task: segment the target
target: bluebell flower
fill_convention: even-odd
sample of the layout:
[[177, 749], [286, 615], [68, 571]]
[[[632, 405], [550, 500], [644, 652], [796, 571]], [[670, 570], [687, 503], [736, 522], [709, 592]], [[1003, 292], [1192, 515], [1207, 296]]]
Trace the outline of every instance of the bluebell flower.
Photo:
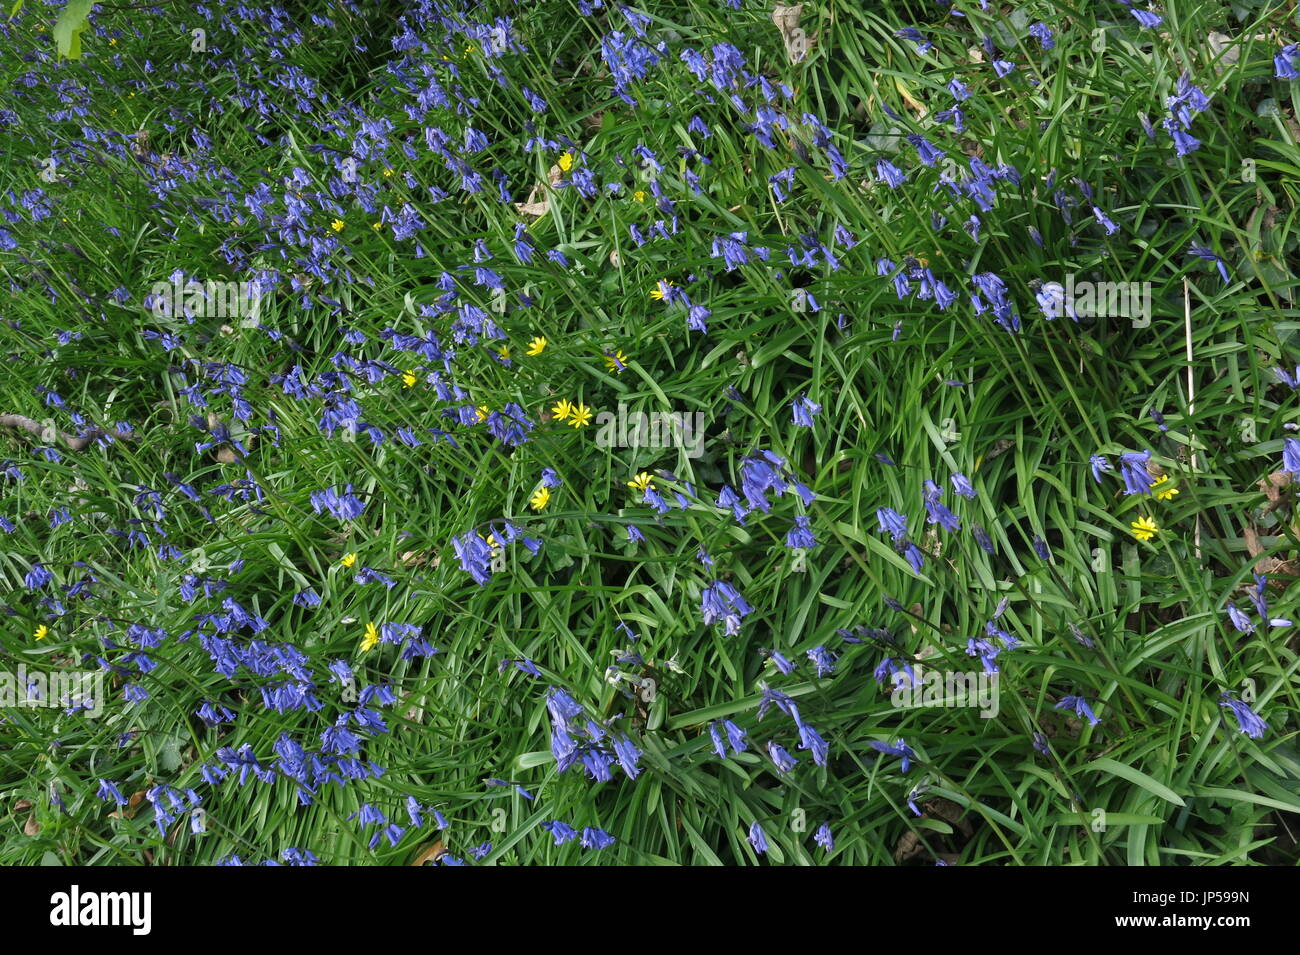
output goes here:
[[1300, 477], [1300, 441], [1292, 437], [1286, 437], [1283, 443], [1283, 470], [1289, 473], [1294, 477]]
[[1286, 80], [1292, 80], [1300, 78], [1300, 47], [1296, 44], [1289, 44], [1282, 47], [1274, 57], [1275, 71], [1276, 78]]
[[1095, 714], [1083, 696], [1065, 696], [1058, 701], [1053, 708], [1058, 710], [1067, 709], [1072, 709], [1077, 716], [1088, 721], [1091, 726], [1097, 726], [1101, 721]]
[[128, 804], [128, 799], [121, 793], [117, 783], [100, 778], [97, 793], [98, 798], [106, 801], [111, 798], [115, 801], [118, 806], [124, 806]]
[[822, 823], [814, 833], [814, 840], [825, 852], [829, 853], [833, 851], [834, 847], [834, 839], [832, 831], [828, 823]]
[[1101, 485], [1101, 474], [1113, 471], [1113, 466], [1107, 457], [1103, 455], [1091, 455], [1089, 461], [1092, 475], [1095, 482]]
[[779, 773], [787, 773], [797, 764], [797, 760], [793, 757], [782, 747], [774, 741], [770, 741], [767, 745], [768, 753]]
[[868, 741], [871, 747], [884, 754], [900, 757], [900, 771], [905, 774], [910, 770], [911, 759], [915, 757], [915, 753], [901, 737], [892, 744], [874, 740]]
[[553, 837], [555, 846], [559, 846], [578, 838], [579, 834], [577, 830], [560, 820], [553, 820], [539, 824], [540, 828], [550, 833]]
[[778, 651], [771, 651], [770, 656], [777, 669], [784, 675], [788, 675], [794, 671], [796, 665]]
[[889, 533], [896, 543], [907, 536], [907, 525], [906, 520], [901, 514], [889, 507], [882, 507], [877, 509], [877, 515], [880, 531]]
[[582, 832], [581, 844], [585, 849], [600, 851], [614, 844], [617, 840], [611, 835], [596, 827], [585, 827]]
[[1225, 286], [1231, 284], [1229, 273], [1222, 258], [1207, 247], [1194, 243], [1189, 246], [1187, 254], [1200, 259], [1214, 263]]
[[746, 731], [738, 726], [733, 722], [729, 720], [723, 720], [723, 726], [727, 734], [728, 741], [734, 753], [744, 752], [748, 747], [746, 739]]
[[795, 526], [787, 535], [786, 544], [787, 548], [810, 550], [817, 546], [817, 541], [811, 530], [810, 523], [810, 518], [804, 515], [795, 516]]
[[[1148, 471], [1147, 465], [1153, 455], [1150, 449], [1142, 452], [1133, 452], [1121, 454], [1120, 459], [1121, 476], [1125, 484], [1125, 494], [1130, 495], [1149, 495], [1151, 487], [1154, 483], [1154, 479]], [[1296, 442], [1299, 451], [1300, 442]]]
[[768, 843], [763, 830], [756, 820], [750, 826], [747, 838], [756, 853], [763, 854], [767, 852], [768, 848]]
[[1229, 696], [1225, 691], [1221, 696], [1220, 706], [1230, 709], [1237, 720], [1240, 731], [1250, 738], [1255, 739], [1261, 738], [1269, 727], [1245, 702]]
[[813, 419], [822, 409], [821, 405], [812, 401], [806, 395], [802, 395], [792, 404], [792, 411], [793, 423], [797, 426], [812, 427], [814, 423]]
[[1097, 222], [1102, 225], [1108, 235], [1112, 235], [1119, 229], [1118, 225], [1108, 218], [1100, 208], [1093, 206], [1092, 211], [1094, 217]]
[[1255, 632], [1255, 626], [1247, 616], [1242, 611], [1237, 608], [1233, 602], [1229, 601], [1226, 607], [1226, 611], [1229, 618], [1234, 627], [1240, 632], [1244, 634], [1249, 634]]
[[734, 635], [739, 632], [743, 618], [751, 613], [752, 609], [735, 589], [727, 582], [715, 580], [702, 591], [702, 609], [705, 626], [720, 618], [724, 620], [727, 635]]
[[824, 646], [817, 646], [807, 651], [806, 655], [816, 668], [818, 678], [834, 673], [836, 660], [834, 655]]
[[628, 737], [622, 737], [614, 743], [614, 750], [618, 761], [621, 767], [630, 779], [636, 779], [641, 770], [637, 763], [642, 754]]
[[950, 532], [954, 532], [960, 529], [960, 520], [945, 506], [940, 501], [944, 490], [931, 480], [927, 479], [924, 483], [923, 490], [924, 503], [927, 513], [927, 524], [938, 524]]

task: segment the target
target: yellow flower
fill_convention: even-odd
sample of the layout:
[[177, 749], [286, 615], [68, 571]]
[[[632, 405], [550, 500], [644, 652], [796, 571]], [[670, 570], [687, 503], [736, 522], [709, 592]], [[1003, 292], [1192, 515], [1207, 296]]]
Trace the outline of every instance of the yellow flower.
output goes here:
[[571, 152], [566, 152], [559, 157], [558, 164], [562, 171], [567, 172], [571, 169], [574, 163], [574, 158]]
[[402, 374], [402, 378], [403, 384], [405, 388], [413, 387], [419, 379], [413, 370], [408, 370]]
[[620, 372], [626, 367], [627, 359], [625, 354], [621, 350], [617, 350], [613, 352], [607, 352], [604, 357], [605, 363], [608, 371], [615, 372]]
[[1160, 485], [1168, 483], [1169, 479], [1167, 475], [1162, 475], [1153, 482], [1154, 495], [1160, 500], [1167, 501], [1179, 493], [1178, 489], [1172, 486], [1161, 488]]
[[501, 550], [501, 544], [498, 542], [493, 534], [490, 533], [484, 540], [488, 545], [493, 557], [497, 556]]
[[509, 348], [505, 346], [498, 349], [498, 354], [501, 359], [505, 361], [508, 361], [510, 357]]
[[672, 288], [674, 283], [668, 280], [660, 280], [655, 289], [651, 290], [650, 297], [656, 300], [662, 300], [664, 299], [668, 289]]
[[1134, 536], [1140, 541], [1150, 541], [1159, 530], [1155, 522], [1151, 517], [1145, 516], [1139, 516], [1138, 520], [1131, 523], [1131, 530]]
[[386, 177], [391, 177], [393, 174], [393, 170], [390, 168], [385, 168], [382, 174]]
[[378, 222], [372, 223], [372, 229], [379, 230], [382, 226], [382, 222]]
[[489, 406], [479, 406], [476, 410], [478, 421], [481, 422], [486, 419], [490, 412]]
[[635, 476], [633, 480], [626, 482], [627, 486], [636, 490], [642, 494], [649, 488], [653, 487], [653, 476], [647, 472], [640, 472]]
[[38, 626], [34, 634], [34, 638], [39, 641], [49, 634], [49, 628], [44, 624]]
[[565, 423], [572, 415], [574, 411], [573, 405], [566, 399], [561, 399], [552, 407], [551, 412], [555, 419]]
[[540, 336], [532, 339], [529, 343], [526, 353], [529, 357], [534, 357], [541, 354], [547, 346], [548, 342], [546, 338]]
[[634, 200], [638, 203], [644, 203], [647, 197], [645, 190], [637, 190], [633, 195]]
[[336, 219], [331, 222], [331, 228], [336, 232], [341, 232], [345, 226], [344, 220]]
[[367, 652], [377, 645], [380, 639], [378, 630], [373, 622], [368, 622], [364, 636], [361, 642], [360, 649], [363, 652]]
[[579, 429], [590, 424], [593, 416], [592, 410], [584, 404], [580, 402], [572, 409], [570, 423], [575, 429]]
[[550, 492], [549, 488], [542, 486], [536, 490], [530, 499], [530, 505], [533, 510], [540, 511], [544, 509], [549, 501], [550, 497]]
[[348, 553], [343, 556], [340, 562], [346, 568], [350, 568], [354, 566], [358, 556], [354, 553]]

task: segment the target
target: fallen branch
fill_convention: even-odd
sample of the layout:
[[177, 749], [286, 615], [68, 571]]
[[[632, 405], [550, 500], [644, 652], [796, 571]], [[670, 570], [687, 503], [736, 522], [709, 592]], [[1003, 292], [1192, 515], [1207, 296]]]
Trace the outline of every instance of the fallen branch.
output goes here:
[[45, 425], [33, 419], [18, 414], [0, 414], [0, 428], [15, 428], [40, 437], [43, 441], [52, 442], [55, 436], [60, 437], [71, 451], [81, 451], [98, 438], [107, 436], [120, 440], [134, 440], [134, 436], [115, 429], [106, 429], [92, 428], [85, 435], [76, 436]]

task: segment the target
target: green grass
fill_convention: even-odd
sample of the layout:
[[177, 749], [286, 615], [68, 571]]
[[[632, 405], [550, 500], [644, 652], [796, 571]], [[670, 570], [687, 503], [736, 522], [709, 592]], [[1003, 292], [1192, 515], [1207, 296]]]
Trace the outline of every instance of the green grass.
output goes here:
[[[25, 479], [0, 478], [3, 669], [118, 665], [101, 719], [17, 706], [0, 711], [1, 862], [121, 865], [259, 862], [296, 846], [327, 864], [410, 864], [436, 841], [458, 858], [489, 841], [483, 864], [854, 864], [1087, 865], [1295, 864], [1300, 805], [1296, 629], [1260, 621], [1247, 595], [1257, 560], [1268, 562], [1270, 615], [1296, 617], [1294, 491], [1270, 503], [1258, 483], [1277, 471], [1300, 404], [1271, 370], [1296, 366], [1300, 83], [1274, 78], [1273, 55], [1295, 29], [1294, 8], [1267, 2], [1167, 4], [1159, 29], [1142, 31], [1123, 5], [1027, 2], [947, 17], [937, 3], [805, 2], [809, 57], [791, 64], [766, 5], [698, 0], [640, 3], [662, 59], [620, 99], [601, 55], [601, 36], [630, 29], [620, 13], [553, 3], [485, 3], [452, 29], [426, 24], [401, 71], [391, 41], [423, 15], [407, 2], [348, 8], [295, 3], [218, 23], [181, 4], [152, 15], [94, 12], [79, 61], [56, 61], [49, 33], [60, 4], [29, 3], [7, 25], [0, 137], [4, 281], [0, 410], [77, 431], [127, 421], [135, 437], [45, 456], [41, 435], [0, 428], [0, 453]], [[360, 754], [382, 777], [324, 785], [305, 807], [292, 780], [205, 783], [199, 773], [221, 747], [247, 747], [271, 767], [282, 735], [311, 750], [350, 703], [326, 667], [339, 658], [400, 694]], [[887, 655], [974, 673], [967, 645], [1006, 600], [1000, 626], [1023, 642], [1000, 655], [999, 708], [896, 708], [872, 674], [887, 652], [839, 631], [887, 628], [898, 643]], [[265, 709], [261, 690], [284, 676], [220, 675], [192, 630], [228, 596], [269, 624], [231, 639], [297, 646], [308, 658], [320, 711]], [[545, 706], [556, 686], [643, 751], [641, 776], [594, 784], [578, 766], [557, 774]], [[254, 326], [152, 316], [141, 299], [175, 270], [214, 281], [282, 270]], [[549, 419], [560, 398], [602, 410], [702, 412], [705, 450], [599, 447], [596, 431]], [[725, 41], [792, 99], [774, 103], [790, 122], [768, 150], [748, 130], [760, 90], [743, 88], [744, 116], [678, 57]], [[1034, 290], [1073, 273], [1079, 281], [1150, 282], [1150, 324], [1119, 317], [1045, 320]], [[790, 492], [739, 524], [715, 501], [756, 448], [774, 451], [817, 496], [808, 507]], [[1015, 166], [987, 212], [954, 203], [903, 136], [920, 133], [955, 159]], [[160, 832], [147, 800], [122, 819], [95, 793], [104, 778], [130, 796], [160, 783], [201, 795], [208, 831], [195, 835], [184, 812]], [[485, 587], [460, 568], [451, 540], [509, 519], [544, 545], [536, 556], [515, 542]], [[383, 442], [320, 428], [323, 397], [295, 398], [270, 377], [294, 373], [329, 390], [342, 378]], [[1117, 473], [1094, 483], [1088, 457], [1150, 450], [1179, 493], [1170, 500], [1125, 495]], [[446, 271], [508, 337], [452, 347], [453, 313], [429, 317]], [[1191, 126], [1202, 147], [1181, 158], [1160, 123], [1183, 70], [1212, 100]], [[896, 294], [877, 259], [922, 259], [958, 298], [948, 309]], [[516, 402], [535, 426], [517, 448], [443, 411]], [[444, 813], [449, 828], [410, 827], [394, 847], [350, 817], [368, 803], [405, 826], [407, 796]], [[1011, 335], [970, 306], [970, 275], [992, 272], [1003, 279], [1023, 325]], [[701, 591], [716, 578], [731, 582], [753, 609], [736, 635], [702, 621]], [[815, 766], [788, 715], [756, 712], [765, 686], [786, 692], [830, 746], [826, 766]], [[516, 211], [567, 150], [602, 190], [546, 189], [544, 216]], [[391, 644], [360, 650], [367, 623], [418, 625], [438, 654], [405, 661]], [[433, 125], [458, 149], [472, 125], [489, 143], [464, 157], [484, 178], [473, 194], [424, 139]], [[678, 229], [637, 247], [628, 226], [673, 225], [635, 166], [636, 147], [653, 150]], [[916, 574], [876, 525], [881, 506], [904, 514], [926, 563]], [[352, 522], [313, 512], [311, 493], [351, 483], [367, 508]], [[612, 848], [556, 847], [541, 824], [555, 819], [612, 834]], [[641, 471], [691, 502], [658, 518], [626, 484]], [[707, 333], [687, 331], [685, 310], [649, 296], [665, 280], [711, 309]], [[739, 231], [771, 255], [727, 272], [712, 243]], [[286, 180], [300, 168], [309, 182], [302, 236], [284, 234]], [[449, 95], [422, 120], [402, 82], [427, 68]], [[521, 49], [489, 58], [475, 27], [509, 15]], [[962, 530], [926, 526], [922, 481], [939, 482]], [[718, 759], [707, 728], [724, 718], [749, 731], [750, 750]], [[388, 328], [454, 349], [449, 365], [389, 347]], [[1245, 693], [1270, 729], [1251, 740], [1218, 700]], [[478, 238], [507, 288], [504, 311], [472, 276]], [[134, 623], [167, 632], [140, 674], [123, 630]], [[197, 558], [227, 589], [186, 603], [178, 589]], [[936, 120], [955, 77], [969, 86], [963, 134]], [[783, 250], [811, 233], [839, 260], [792, 268]], [[223, 463], [202, 424], [211, 411], [248, 451]], [[816, 114], [850, 169], [836, 180], [803, 114]], [[212, 380], [220, 365], [243, 370], [247, 420]], [[426, 226], [400, 242], [382, 212], [410, 202]], [[1016, 70], [1002, 79], [970, 53], [987, 33]], [[801, 566], [785, 537], [804, 513], [818, 541]], [[528, 506], [545, 467], [564, 480], [540, 514]], [[811, 429], [792, 425], [792, 403], [804, 394], [823, 406]], [[194, 713], [205, 700], [231, 708], [236, 721], [210, 729]], [[902, 739], [916, 752], [909, 772], [870, 745]], [[1053, 705], [1083, 695], [1102, 720], [1096, 728]], [[837, 655], [834, 673], [818, 679], [806, 653], [823, 646]], [[1119, 228], [1109, 237], [1092, 217], [1076, 177]], [[900, 190], [875, 181], [881, 157], [909, 174]], [[1232, 281], [1186, 251], [1195, 242], [1222, 256]], [[538, 251], [527, 265], [510, 251], [519, 222]], [[264, 182], [276, 197], [260, 218], [244, 200]], [[800, 761], [783, 775], [766, 755], [773, 740]], [[1260, 629], [1241, 635], [1224, 611], [1232, 600]], [[23, 584], [36, 561], [56, 576], [40, 593]], [[768, 177], [793, 166], [790, 198], [779, 202]], [[392, 124], [386, 144], [354, 136], [381, 118]], [[51, 214], [38, 220], [19, 198], [39, 188]], [[909, 25], [936, 45], [924, 55], [895, 32]], [[426, 376], [438, 372], [464, 394], [444, 401]], [[1161, 529], [1145, 544], [1129, 528], [1143, 514]], [[745, 836], [757, 821], [771, 848], [758, 856]], [[1067, 224], [1052, 195], [1060, 188], [1078, 202]], [[952, 473], [970, 477], [978, 497], [955, 497]], [[831, 854], [812, 842], [823, 821], [836, 833]], [[1037, 21], [1054, 31], [1051, 51], [1026, 32]], [[287, 86], [292, 75], [312, 77], [323, 98]], [[211, 521], [165, 475], [195, 487]], [[160, 492], [165, 518], [137, 497], [142, 487]], [[310, 586], [323, 600], [306, 609], [291, 598]], [[143, 685], [150, 698], [128, 704], [123, 683]], [[509, 202], [499, 202], [492, 169], [508, 177]], [[363, 565], [394, 581], [357, 585]], [[971, 524], [988, 532], [995, 554], [977, 547]], [[58, 592], [89, 574], [89, 596]], [[522, 85], [550, 104], [532, 115]], [[783, 676], [766, 650], [800, 664]], [[506, 664], [528, 658], [541, 679]], [[714, 135], [686, 128], [697, 112]], [[1216, 58], [1209, 34], [1232, 39]], [[40, 178], [49, 156], [62, 180]]]

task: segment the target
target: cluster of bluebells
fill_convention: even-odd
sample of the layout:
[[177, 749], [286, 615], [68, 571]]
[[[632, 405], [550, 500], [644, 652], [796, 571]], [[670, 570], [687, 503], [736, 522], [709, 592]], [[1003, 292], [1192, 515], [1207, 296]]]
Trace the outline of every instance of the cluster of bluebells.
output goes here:
[[[232, 46], [213, 45], [202, 71], [185, 60], [146, 68], [121, 90], [146, 97], [196, 82], [217, 114], [238, 111], [262, 148], [282, 149], [269, 131], [278, 114], [316, 135], [275, 174], [231, 169], [194, 117], [168, 105], [158, 123], [182, 148], [165, 148], [107, 125], [81, 105], [80, 80], [69, 79], [50, 122], [74, 122], [80, 134], [58, 154], [61, 169], [104, 162], [139, 171], [153, 229], [168, 243], [198, 231], [223, 238], [210, 251], [222, 270], [245, 277], [255, 297], [337, 331], [314, 357], [267, 313], [239, 332], [274, 353], [261, 367], [206, 357], [205, 296], [165, 302], [155, 292], [123, 287], [82, 295], [91, 323], [107, 322], [113, 309], [134, 308], [153, 316], [141, 339], [168, 371], [195, 463], [227, 467], [206, 483], [171, 471], [131, 492], [131, 514], [108, 518], [104, 536], [175, 571], [175, 592], [190, 623], [173, 628], [105, 613], [95, 618], [86, 658], [112, 677], [130, 706], [147, 707], [161, 662], [189, 648], [227, 683], [194, 711], [209, 744], [198, 773], [214, 790], [289, 784], [301, 806], [314, 805], [328, 785], [356, 792], [353, 821], [370, 847], [395, 846], [443, 814], [408, 800], [405, 826], [369, 791], [387, 771], [367, 756], [370, 741], [389, 733], [399, 695], [386, 680], [361, 684], [355, 659], [322, 661], [305, 638], [282, 638], [280, 608], [248, 587], [241, 557], [221, 571], [178, 546], [191, 522], [225, 539], [242, 537], [248, 518], [274, 518], [288, 488], [251, 462], [260, 448], [302, 438], [276, 409], [293, 407], [313, 438], [352, 444], [415, 465], [420, 447], [446, 445], [471, 472], [549, 450], [559, 428], [521, 396], [538, 391], [508, 347], [543, 309], [523, 276], [542, 280], [542, 297], [585, 281], [578, 253], [523, 220], [533, 184], [517, 160], [555, 166], [546, 200], [598, 214], [617, 201], [635, 209], [626, 231], [628, 257], [699, 262], [698, 272], [655, 281], [658, 302], [693, 338], [744, 327], [716, 290], [776, 280], [791, 289], [795, 311], [817, 313], [836, 296], [824, 278], [870, 268], [892, 287], [900, 311], [950, 318], [971, 312], [1011, 334], [1022, 331], [1018, 289], [994, 271], [941, 266], [938, 260], [866, 248], [872, 241], [837, 221], [774, 238], [714, 221], [695, 250], [686, 247], [700, 199], [711, 192], [717, 156], [763, 157], [763, 179], [778, 207], [795, 208], [811, 173], [820, 189], [868, 179], [881, 196], [924, 204], [936, 242], [971, 252], [1039, 201], [1007, 156], [970, 155], [964, 138], [992, 95], [1038, 82], [994, 36], [982, 36], [978, 71], [937, 81], [937, 108], [914, 121], [883, 101], [878, 107], [901, 131], [897, 152], [849, 150], [852, 139], [796, 105], [796, 91], [724, 39], [693, 48], [630, 5], [578, 0], [602, 68], [591, 80], [630, 111], [644, 107], [653, 84], [671, 73], [694, 87], [680, 102], [684, 143], [668, 148], [641, 141], [610, 157], [548, 125], [560, 111], [505, 68], [531, 52], [510, 16], [480, 22], [457, 4], [420, 0], [397, 22], [382, 73], [389, 99], [342, 101], [285, 54], [305, 43], [304, 27], [282, 8], [219, 2], [196, 7], [196, 17]], [[819, 546], [813, 494], [775, 444], [746, 451], [708, 509], [715, 524], [779, 523], [776, 539], [801, 556]], [[596, 720], [565, 689], [545, 692], [557, 772], [579, 767], [596, 783], [640, 776], [642, 753], [630, 734]], [[887, 505], [875, 511], [879, 528], [917, 575], [928, 557], [913, 537], [967, 532], [991, 556], [994, 543], [956, 499], [978, 496], [970, 478], [955, 472], [948, 487], [927, 478], [912, 490], [923, 525]], [[473, 514], [446, 544], [455, 566], [485, 593], [517, 542], [532, 556], [543, 550], [542, 519]], [[32, 240], [54, 225], [58, 195], [39, 186], [1, 196], [0, 247], [38, 265], [24, 291], [59, 305], [69, 297], [37, 259], [50, 243]], [[33, 557], [22, 578], [28, 600], [48, 629], [110, 591], [85, 561], [47, 566]], [[426, 282], [395, 297], [402, 314], [368, 327], [340, 289], [380, 291], [392, 276], [368, 274], [357, 231], [421, 266]], [[699, 623], [736, 637], [764, 616], [700, 544]], [[1068, 228], [1080, 208], [1094, 236], [1120, 233], [1093, 185], [1053, 169], [1024, 174]], [[386, 482], [370, 495], [316, 476], [306, 499], [323, 535], [380, 519]], [[756, 720], [775, 708], [792, 720], [797, 745], [771, 739], [762, 747], [778, 775], [793, 771], [798, 750], [825, 768], [830, 747], [784, 691], [764, 686]], [[46, 385], [34, 388], [31, 401], [59, 416], [63, 431], [99, 450], [136, 438], [132, 422], [99, 420]], [[1181, 157], [1200, 147], [1191, 126], [1211, 100], [1186, 72], [1166, 101], [1163, 127]], [[371, 622], [368, 646], [405, 665], [432, 665], [436, 653], [421, 623]], [[184, 818], [199, 826], [201, 794], [158, 782], [145, 791], [160, 836]], [[1005, 600], [965, 649], [989, 674], [1021, 642], [1002, 627]], [[637, 500], [667, 532], [703, 499], [689, 482], [670, 495], [646, 483]], [[506, 216], [511, 227], [494, 238], [447, 240], [441, 224], [470, 208]], [[796, 386], [788, 423], [800, 442], [828, 426], [814, 384]], [[332, 580], [298, 581], [290, 606], [311, 626], [339, 601]], [[874, 675], [880, 683], [913, 667], [887, 631], [839, 631], [844, 641], [892, 645]], [[1127, 495], [1153, 494], [1150, 450], [1120, 454], [1117, 469]], [[349, 579], [397, 605], [408, 583], [398, 572], [361, 565]], [[579, 830], [557, 819], [541, 826], [556, 841], [601, 851], [615, 839], [595, 826]], [[722, 759], [754, 747], [738, 721], [710, 723], [712, 750]], [[257, 714], [300, 720], [268, 745], [241, 742]], [[802, 652], [818, 681], [835, 677], [842, 659], [821, 643]], [[911, 26], [897, 33], [928, 69], [935, 40]], [[1040, 283], [1035, 296], [1046, 318], [1070, 313], [1056, 286]], [[1291, 621], [1270, 615], [1262, 576], [1249, 594], [1259, 620], [1277, 628]], [[1224, 699], [1248, 737], [1267, 727], [1243, 702]], [[1273, 57], [1278, 80], [1300, 77], [1296, 43]], [[902, 739], [870, 744], [908, 770], [915, 753]], [[1039, 20], [1025, 30], [1045, 55], [1057, 46], [1052, 26]], [[1285, 439], [1282, 469], [1300, 479], [1300, 440]], [[1225, 285], [1230, 273], [1213, 249], [1195, 243], [1186, 254], [1215, 265]], [[391, 395], [419, 394], [420, 414], [392, 415]], [[101, 779], [97, 797], [124, 807], [123, 783]], [[65, 467], [65, 456], [43, 436], [35, 460]], [[1, 463], [5, 489], [28, 480], [22, 462]], [[1258, 624], [1229, 601], [1228, 622], [1248, 636]], [[45, 84], [33, 70], [14, 85], [24, 101]], [[1141, 29], [1158, 29], [1161, 16], [1125, 3]], [[1088, 462], [1097, 484], [1116, 467], [1101, 453]], [[599, 351], [619, 375], [628, 362], [602, 339]], [[1098, 723], [1081, 695], [1056, 704]], [[315, 865], [311, 851], [284, 849], [283, 864]], [[203, 278], [177, 267], [165, 275], [174, 288]], [[273, 51], [269, 61], [241, 45], [254, 33]], [[768, 838], [756, 821], [747, 835], [756, 852], [766, 852]], [[68, 507], [47, 515], [51, 531], [75, 521]], [[774, 649], [769, 658], [783, 677], [799, 666]], [[543, 679], [532, 659], [506, 660], [517, 672]], [[84, 333], [72, 328], [55, 336], [59, 347], [74, 346]], [[516, 127], [494, 121], [514, 107], [523, 119]], [[832, 852], [831, 828], [823, 823], [815, 841]], [[546, 467], [541, 487], [559, 489], [558, 472]], [[334, 29], [329, 15], [311, 15], [312, 29]], [[647, 535], [628, 520], [627, 540], [644, 544]], [[645, 663], [630, 650], [610, 670]], [[364, 5], [342, 0], [349, 17], [364, 17]], [[466, 852], [481, 861], [492, 849], [486, 842]], [[333, 706], [334, 684], [355, 696]], [[0, 514], [0, 530], [13, 535], [17, 524]], [[1292, 389], [1300, 373], [1277, 372]]]

